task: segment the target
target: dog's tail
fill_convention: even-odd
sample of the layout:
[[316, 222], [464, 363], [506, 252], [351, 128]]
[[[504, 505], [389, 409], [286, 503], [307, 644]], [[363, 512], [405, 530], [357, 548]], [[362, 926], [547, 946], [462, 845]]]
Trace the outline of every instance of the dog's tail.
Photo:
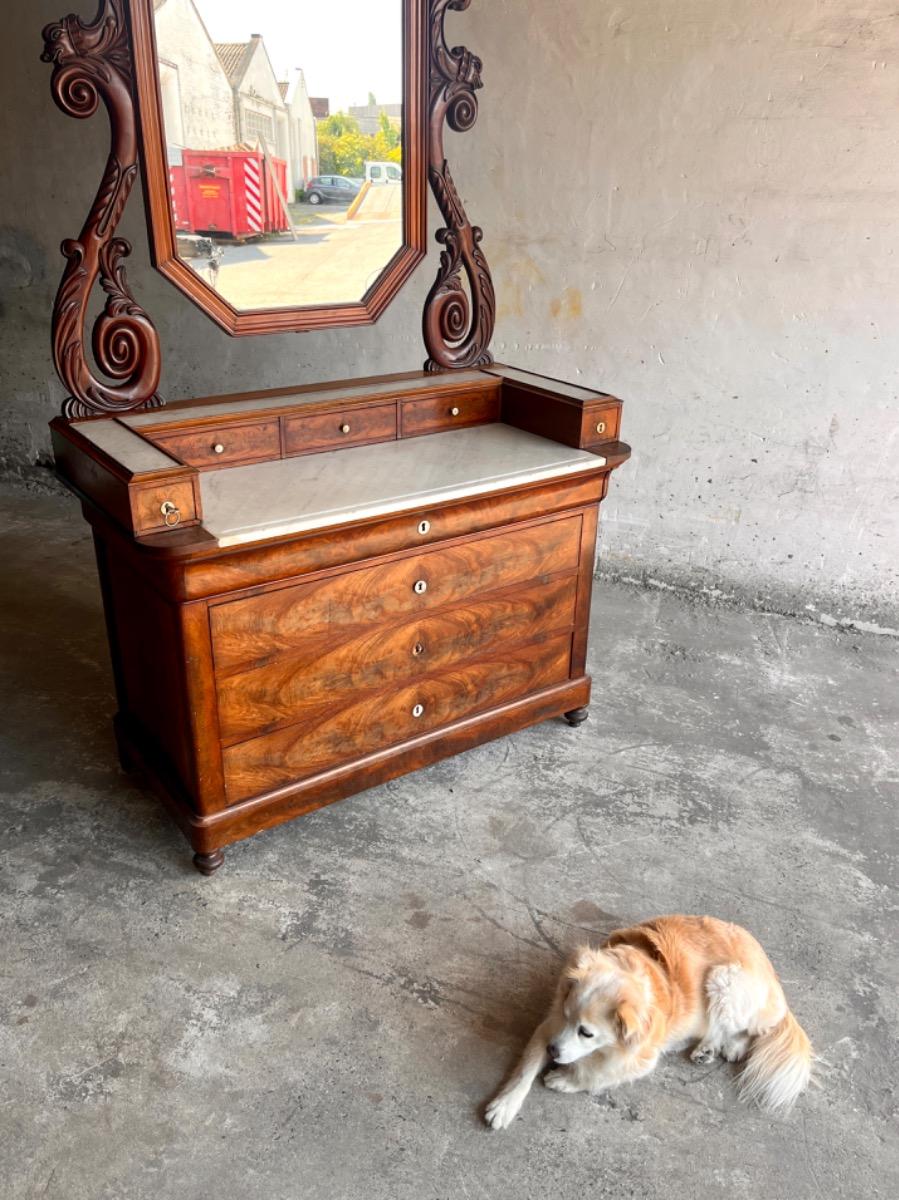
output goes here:
[[789, 1110], [808, 1085], [811, 1077], [812, 1048], [808, 1037], [789, 1009], [779, 1023], [753, 1040], [748, 1059], [740, 1077], [739, 1086], [741, 1098], [755, 1103], [768, 1110]]

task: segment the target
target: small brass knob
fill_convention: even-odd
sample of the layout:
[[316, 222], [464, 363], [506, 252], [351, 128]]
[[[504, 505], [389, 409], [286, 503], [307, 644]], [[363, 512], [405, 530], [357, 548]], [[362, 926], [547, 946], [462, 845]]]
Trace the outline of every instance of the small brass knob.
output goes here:
[[431, 526], [429, 520], [422, 520], [418, 526], [418, 533], [421, 535], [426, 535], [429, 531]]
[[413, 648], [412, 652], [414, 656], [418, 657], [424, 653], [424, 645], [420, 642], [416, 642]]
[[418, 718], [422, 716], [424, 712], [424, 706], [420, 703], [416, 703], [412, 709], [412, 715], [414, 718]]
[[428, 585], [425, 580], [419, 580], [414, 583], [413, 590], [416, 594], [421, 595], [427, 592]]
[[601, 421], [596, 424], [595, 429], [597, 434], [601, 434], [605, 432], [606, 428], [606, 421]]
[[223, 453], [225, 449], [224, 445], [221, 443], [215, 443], [212, 448], [215, 454], [219, 455]]
[[342, 434], [346, 434], [350, 432], [350, 425], [345, 423], [340, 426], [340, 431]]
[[453, 406], [450, 410], [450, 415], [454, 417], [460, 415], [460, 410], [458, 406]]

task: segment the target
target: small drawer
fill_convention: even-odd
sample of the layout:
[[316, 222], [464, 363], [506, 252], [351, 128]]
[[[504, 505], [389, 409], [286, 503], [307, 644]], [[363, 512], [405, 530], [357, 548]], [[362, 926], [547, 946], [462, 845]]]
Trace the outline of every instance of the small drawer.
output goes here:
[[232, 804], [409, 740], [438, 728], [519, 699], [569, 679], [571, 658], [571, 634], [565, 633], [538, 643], [494, 651], [464, 667], [437, 673], [402, 687], [350, 698], [347, 703], [307, 721], [224, 748], [223, 756], [227, 802]]
[[189, 479], [167, 484], [163, 482], [130, 489], [130, 498], [133, 530], [137, 534], [154, 532], [183, 525], [195, 523], [197, 517], [193, 486]]
[[603, 407], [598, 406], [585, 409], [582, 417], [581, 434], [581, 445], [585, 447], [617, 440], [619, 431], [621, 405], [617, 404]]
[[278, 420], [270, 420], [248, 424], [228, 424], [191, 431], [157, 435], [152, 438], [153, 443], [186, 464], [197, 467], [212, 467], [280, 458], [280, 440]]
[[283, 418], [283, 425], [285, 457], [317, 452], [348, 445], [376, 443], [396, 439], [396, 404], [359, 407], [331, 413]]
[[500, 394], [499, 389], [407, 401], [402, 404], [401, 428], [403, 437], [409, 437], [500, 420]]

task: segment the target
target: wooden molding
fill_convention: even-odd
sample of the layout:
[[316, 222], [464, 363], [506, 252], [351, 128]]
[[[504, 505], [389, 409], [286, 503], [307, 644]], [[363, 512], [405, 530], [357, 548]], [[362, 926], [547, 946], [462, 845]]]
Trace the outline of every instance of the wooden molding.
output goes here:
[[435, 233], [436, 239], [443, 247], [437, 277], [426, 300], [423, 316], [423, 334], [429, 356], [424, 367], [429, 371], [469, 368], [493, 362], [489, 347], [495, 321], [495, 297], [489, 267], [480, 245], [483, 231], [470, 223], [455, 186], [444, 152], [443, 133], [445, 122], [457, 133], [471, 130], [478, 116], [477, 91], [481, 86], [481, 60], [464, 47], [448, 47], [443, 24], [448, 10], [465, 11], [471, 0], [430, 0], [429, 35], [429, 149], [428, 180], [446, 225]]
[[[54, 304], [52, 324], [53, 357], [57, 372], [70, 393], [62, 412], [71, 418], [160, 406], [163, 402], [157, 391], [161, 368], [158, 334], [150, 318], [135, 300], [128, 287], [123, 259], [132, 251], [129, 242], [114, 234], [137, 174], [137, 142], [132, 94], [132, 64], [127, 37], [123, 0], [100, 0], [97, 16], [88, 24], [73, 14], [45, 27], [42, 60], [54, 65], [51, 88], [54, 101], [65, 114], [82, 119], [93, 116], [102, 99], [110, 120], [111, 146], [102, 180], [78, 239], [65, 239], [60, 247], [67, 262]], [[84, 346], [86, 311], [91, 292], [97, 279], [108, 297], [103, 311], [92, 328], [92, 350], [98, 366], [113, 383], [96, 378], [86, 358]]]

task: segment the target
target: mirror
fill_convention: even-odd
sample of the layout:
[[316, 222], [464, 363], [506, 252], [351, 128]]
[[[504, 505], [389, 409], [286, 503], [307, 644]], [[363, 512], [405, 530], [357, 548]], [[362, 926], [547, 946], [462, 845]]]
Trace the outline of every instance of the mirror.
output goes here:
[[252, 0], [132, 0], [132, 21], [148, 206], [156, 265], [233, 334], [373, 321], [424, 254], [423, 79], [422, 11], [425, 0]]

